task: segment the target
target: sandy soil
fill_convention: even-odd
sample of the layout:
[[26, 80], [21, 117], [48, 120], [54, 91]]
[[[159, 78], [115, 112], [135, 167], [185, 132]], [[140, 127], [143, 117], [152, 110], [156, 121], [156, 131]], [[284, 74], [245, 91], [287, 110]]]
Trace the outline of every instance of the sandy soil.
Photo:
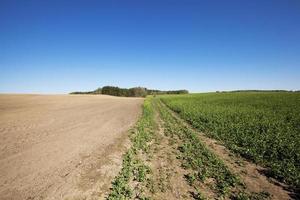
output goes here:
[[128, 145], [127, 131], [136, 121], [140, 113], [143, 99], [135, 98], [121, 98], [108, 96], [78, 95], [0, 95], [0, 199], [74, 199], [97, 199], [104, 197], [112, 179], [120, 169], [122, 154]]

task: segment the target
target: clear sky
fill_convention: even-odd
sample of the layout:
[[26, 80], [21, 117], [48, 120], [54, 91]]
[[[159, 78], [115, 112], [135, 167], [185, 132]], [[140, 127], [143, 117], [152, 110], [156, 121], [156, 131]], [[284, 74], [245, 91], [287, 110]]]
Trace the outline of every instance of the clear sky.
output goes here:
[[114, 85], [122, 87], [141, 86], [158, 89], [187, 89], [193, 92], [244, 89], [277, 89], [300, 90], [300, 0], [206, 0], [146, 0], [127, 1], [75, 0], [18, 0], [0, 0], [0, 93], [64, 93], [81, 90], [92, 90], [105, 85]]

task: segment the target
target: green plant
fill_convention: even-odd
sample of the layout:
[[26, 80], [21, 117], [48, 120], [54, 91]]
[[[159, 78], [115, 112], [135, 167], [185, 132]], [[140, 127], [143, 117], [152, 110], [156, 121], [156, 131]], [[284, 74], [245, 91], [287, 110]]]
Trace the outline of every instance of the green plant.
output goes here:
[[[145, 182], [148, 180], [148, 176], [151, 172], [150, 168], [137, 156], [140, 151], [147, 153], [149, 147], [148, 143], [152, 140], [153, 136], [153, 131], [155, 126], [153, 109], [151, 105], [151, 97], [145, 100], [143, 108], [143, 114], [137, 123], [135, 128], [132, 130], [130, 138], [132, 143], [132, 146], [123, 157], [123, 162], [121, 171], [112, 183], [111, 191], [107, 198], [109, 200], [125, 200], [133, 198], [133, 189], [131, 188], [129, 183], [130, 181]], [[139, 199], [149, 199], [140, 195]]]

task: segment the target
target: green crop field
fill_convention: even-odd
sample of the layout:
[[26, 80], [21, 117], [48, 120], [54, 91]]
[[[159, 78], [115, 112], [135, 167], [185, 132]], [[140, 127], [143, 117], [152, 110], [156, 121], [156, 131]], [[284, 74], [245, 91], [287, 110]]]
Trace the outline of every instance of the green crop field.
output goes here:
[[232, 151], [237, 153], [248, 159], [267, 167], [267, 175], [273, 177], [290, 185], [299, 188], [300, 184], [300, 93], [286, 92], [235, 92], [231, 93], [212, 93], [181, 95], [166, 95], [159, 98], [171, 109], [195, 128], [211, 137], [222, 142]]
[[[107, 198], [111, 200], [128, 199], [158, 200], [163, 199], [195, 199], [199, 200], [212, 199], [255, 200], [280, 199], [298, 199], [297, 188], [299, 184], [299, 116], [298, 112], [300, 95], [296, 93], [209, 93], [205, 94], [149, 96], [145, 99], [142, 116], [130, 132], [131, 146], [124, 155], [122, 169], [112, 183], [111, 190]], [[265, 176], [268, 175], [288, 184], [293, 189], [288, 191]], [[264, 166], [268, 174], [260, 173], [261, 167], [253, 164], [253, 161]]]

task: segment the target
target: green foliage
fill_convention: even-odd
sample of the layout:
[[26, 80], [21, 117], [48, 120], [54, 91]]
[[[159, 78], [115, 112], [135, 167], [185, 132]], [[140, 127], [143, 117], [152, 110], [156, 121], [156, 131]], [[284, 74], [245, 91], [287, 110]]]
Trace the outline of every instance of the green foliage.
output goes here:
[[[125, 200], [133, 198], [133, 192], [129, 185], [129, 181], [144, 182], [148, 181], [148, 175], [151, 174], [151, 170], [149, 166], [145, 165], [142, 160], [139, 159], [137, 155], [140, 151], [147, 152], [149, 143], [152, 139], [152, 136], [155, 124], [154, 121], [154, 114], [153, 109], [151, 105], [151, 98], [147, 98], [144, 103], [143, 114], [136, 126], [131, 135], [132, 146], [124, 156], [123, 159], [122, 169], [118, 175], [112, 183], [111, 191], [107, 199], [110, 200]], [[139, 196], [139, 199], [148, 199], [147, 197]]]
[[146, 181], [147, 177], [147, 175], [151, 173], [151, 171], [150, 167], [142, 163], [138, 165], [137, 164], [136, 171], [136, 179], [138, 182], [142, 182]]
[[147, 95], [166, 94], [186, 94], [189, 92], [186, 90], [175, 90], [165, 91], [148, 89], [143, 87], [135, 87], [127, 89], [128, 88], [121, 88], [114, 86], [105, 86], [101, 88], [99, 88], [93, 91], [83, 92], [72, 92], [69, 94], [103, 94], [115, 96], [130, 97], [146, 97]]
[[128, 184], [129, 181], [131, 176], [132, 176], [133, 166], [133, 154], [131, 150], [129, 150], [125, 155], [123, 161], [123, 166], [121, 171], [112, 184], [112, 189], [107, 199], [109, 200], [130, 199], [132, 196], [132, 192]]
[[[234, 93], [213, 93], [169, 96], [166, 95], [161, 97], [163, 102], [170, 108], [176, 112], [194, 127], [214, 138], [223, 141], [225, 145], [235, 152], [258, 163], [261, 163], [270, 168], [270, 175], [295, 187], [300, 187], [300, 94], [295, 92], [236, 92]], [[189, 152], [192, 144], [186, 144], [180, 148], [184, 152]], [[192, 166], [201, 161], [189, 162]], [[205, 176], [201, 171], [201, 176]]]
[[147, 93], [150, 95], [155, 95], [170, 94], [187, 94], [189, 93], [188, 90], [173, 90], [165, 91], [155, 90], [147, 89]]
[[188, 185], [191, 185], [191, 187], [194, 183], [196, 179], [196, 178], [195, 174], [188, 174], [186, 175], [185, 176], [186, 181], [190, 184]]
[[133, 97], [145, 97], [147, 94], [146, 89], [141, 87], [129, 88], [131, 89], [122, 88], [111, 86], [104, 86], [101, 90], [101, 94], [105, 94], [115, 96]]

